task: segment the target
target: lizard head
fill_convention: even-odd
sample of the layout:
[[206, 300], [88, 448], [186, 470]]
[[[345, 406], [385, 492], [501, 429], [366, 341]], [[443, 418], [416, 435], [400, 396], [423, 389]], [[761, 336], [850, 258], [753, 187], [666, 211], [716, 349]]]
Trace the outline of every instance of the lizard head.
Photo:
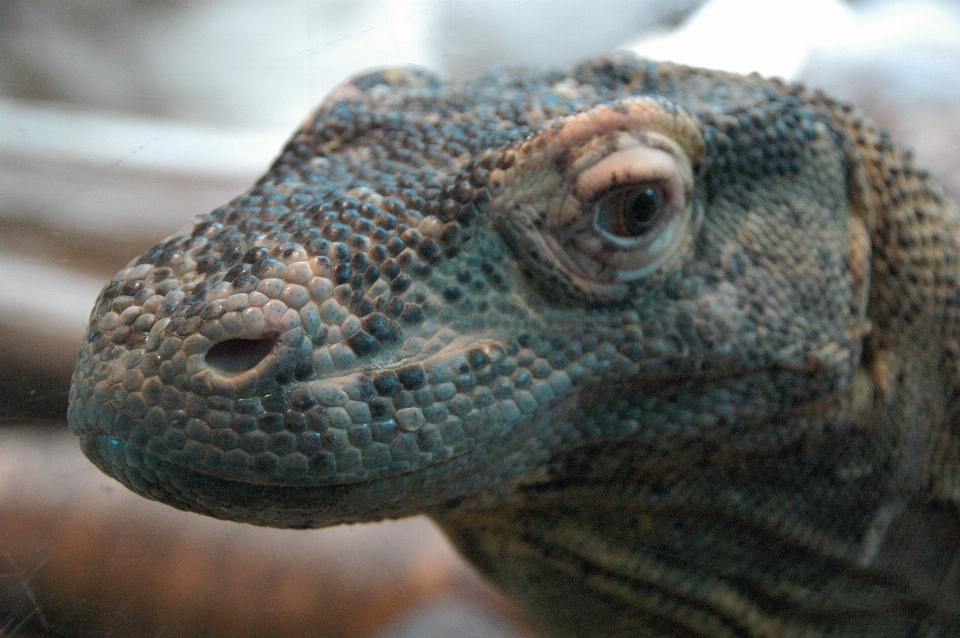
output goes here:
[[98, 467], [148, 498], [211, 515], [275, 526], [316, 526], [410, 514], [482, 494], [489, 498], [535, 476], [567, 451], [593, 442], [631, 439], [660, 449], [727, 435], [803, 414], [810, 404], [846, 388], [860, 351], [869, 265], [851, 203], [846, 155], [824, 116], [784, 85], [753, 78], [734, 84], [711, 72], [650, 66], [639, 60], [599, 60], [563, 73], [498, 72], [468, 84], [446, 85], [424, 72], [397, 69], [368, 74], [341, 86], [295, 134], [267, 174], [248, 193], [190, 223], [124, 267], [102, 291], [90, 318], [72, 384], [68, 423]]

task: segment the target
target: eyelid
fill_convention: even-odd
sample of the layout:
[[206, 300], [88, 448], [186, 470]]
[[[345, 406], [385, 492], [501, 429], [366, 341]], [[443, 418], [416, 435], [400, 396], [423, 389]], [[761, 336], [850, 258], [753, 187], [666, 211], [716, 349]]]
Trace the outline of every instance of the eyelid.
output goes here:
[[655, 183], [664, 185], [666, 197], [672, 197], [684, 190], [683, 177], [679, 174], [677, 160], [669, 153], [660, 149], [643, 146], [637, 146], [613, 152], [583, 171], [577, 176], [575, 187], [576, 197], [582, 201], [595, 201], [618, 188], [647, 183]]

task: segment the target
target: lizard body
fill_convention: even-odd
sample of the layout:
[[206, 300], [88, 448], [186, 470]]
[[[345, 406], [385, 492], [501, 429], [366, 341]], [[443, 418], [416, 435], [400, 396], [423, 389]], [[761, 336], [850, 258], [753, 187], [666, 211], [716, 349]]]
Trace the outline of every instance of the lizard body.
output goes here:
[[956, 411], [960, 222], [955, 205], [889, 136], [850, 107], [800, 85], [609, 56], [558, 73], [500, 69], [472, 82], [446, 84], [424, 71], [384, 69], [338, 87], [292, 138], [268, 173], [249, 192], [183, 228], [117, 273], [96, 302], [74, 376], [68, 422], [92, 461], [136, 492], [182, 509], [261, 525], [308, 528], [428, 512], [468, 558], [522, 604], [548, 636], [960, 636]]

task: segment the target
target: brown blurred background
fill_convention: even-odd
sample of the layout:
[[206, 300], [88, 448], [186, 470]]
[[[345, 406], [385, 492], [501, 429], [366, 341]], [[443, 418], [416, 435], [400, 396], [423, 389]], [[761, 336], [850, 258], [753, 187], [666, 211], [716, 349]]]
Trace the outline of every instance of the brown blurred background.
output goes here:
[[123, 264], [196, 214], [208, 211], [243, 191], [264, 170], [290, 131], [333, 86], [353, 73], [375, 66], [413, 64], [433, 68], [447, 77], [463, 77], [495, 64], [563, 65], [596, 53], [629, 46], [645, 55], [805, 81], [855, 103], [916, 149], [918, 158], [956, 195], [960, 186], [960, 5], [937, 1], [743, 0], [408, 0], [0, 0], [0, 636], [323, 636], [517, 638], [530, 635], [517, 611], [466, 567], [426, 518], [308, 532], [280, 532], [214, 521], [141, 500], [93, 469], [64, 430], [67, 390], [80, 335], [99, 287]]

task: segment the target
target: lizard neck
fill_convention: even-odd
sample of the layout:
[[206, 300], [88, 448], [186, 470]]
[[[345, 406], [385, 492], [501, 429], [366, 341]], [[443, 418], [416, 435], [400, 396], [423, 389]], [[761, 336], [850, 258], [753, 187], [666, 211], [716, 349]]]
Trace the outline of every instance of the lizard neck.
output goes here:
[[[524, 604], [532, 620], [549, 636], [692, 636], [769, 635], [906, 636], [917, 630], [917, 617], [936, 623], [955, 622], [960, 595], [947, 586], [960, 562], [960, 517], [951, 506], [915, 500], [904, 481], [902, 464], [890, 458], [890, 441], [898, 437], [897, 386], [881, 397], [875, 369], [858, 368], [839, 396], [832, 395], [827, 403], [836, 407], [834, 419], [802, 418], [752, 429], [769, 433], [706, 453], [701, 441], [660, 454], [652, 447], [620, 441], [577, 449], [534, 482], [518, 486], [495, 504], [464, 504], [432, 515], [452, 541], [483, 573]], [[731, 431], [718, 439], [729, 441], [737, 436]]]
[[[523, 603], [533, 621], [549, 636], [792, 636], [913, 636], [919, 617], [936, 624], [959, 623], [960, 594], [952, 584], [960, 564], [960, 518], [952, 507], [888, 496], [889, 474], [848, 459], [864, 459], [881, 451], [874, 435], [865, 428], [858, 435], [846, 430], [800, 439], [772, 455], [750, 454], [726, 466], [699, 466], [688, 472], [656, 472], [652, 466], [624, 452], [614, 467], [607, 456], [604, 471], [574, 482], [561, 473], [544, 483], [522, 487], [494, 507], [460, 508], [433, 515], [460, 551], [486, 575]], [[589, 449], [583, 455], [601, 458], [612, 450]]]

